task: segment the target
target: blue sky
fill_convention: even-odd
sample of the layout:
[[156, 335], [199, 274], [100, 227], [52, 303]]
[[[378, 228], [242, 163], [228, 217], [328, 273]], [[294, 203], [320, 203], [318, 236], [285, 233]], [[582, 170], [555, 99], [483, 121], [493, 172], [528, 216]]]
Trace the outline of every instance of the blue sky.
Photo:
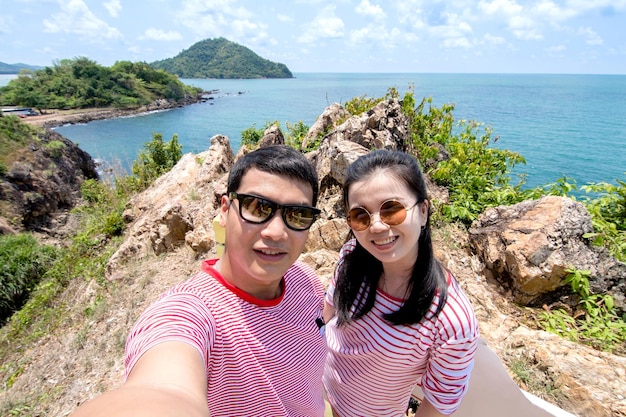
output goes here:
[[293, 72], [393, 72], [476, 73], [567, 73], [626, 74], [626, 0], [430, 0], [290, 0], [150, 0], [0, 0], [0, 61], [11, 64], [19, 63], [48, 66], [61, 59], [85, 56], [107, 67], [119, 60], [150, 62], [172, 57], [202, 39], [222, 37], [246, 46], [264, 58], [283, 63]]

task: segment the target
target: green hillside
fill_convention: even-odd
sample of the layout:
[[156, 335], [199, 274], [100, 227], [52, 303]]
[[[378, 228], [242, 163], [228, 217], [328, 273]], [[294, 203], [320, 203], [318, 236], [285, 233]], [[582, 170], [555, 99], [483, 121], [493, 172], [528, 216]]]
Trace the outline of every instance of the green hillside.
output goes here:
[[0, 61], [0, 74], [17, 74], [23, 69], [36, 70], [41, 69], [44, 67], [34, 66], [20, 63], [12, 64], [8, 64]]
[[40, 109], [66, 109], [104, 107], [110, 107], [122, 109], [131, 109], [146, 105], [160, 99], [165, 99], [178, 102], [197, 97], [201, 89], [183, 84], [175, 75], [162, 70], [155, 69], [145, 62], [118, 61], [111, 67], [104, 67], [85, 57], [61, 60], [54, 65], [28, 74], [22, 73], [5, 86], [0, 88], [0, 106], [25, 106]]
[[210, 78], [233, 79], [268, 78], [293, 78], [292, 72], [283, 64], [272, 62], [259, 56], [248, 48], [222, 38], [202, 40], [181, 52], [175, 57], [151, 63], [154, 68], [161, 69], [184, 78]]

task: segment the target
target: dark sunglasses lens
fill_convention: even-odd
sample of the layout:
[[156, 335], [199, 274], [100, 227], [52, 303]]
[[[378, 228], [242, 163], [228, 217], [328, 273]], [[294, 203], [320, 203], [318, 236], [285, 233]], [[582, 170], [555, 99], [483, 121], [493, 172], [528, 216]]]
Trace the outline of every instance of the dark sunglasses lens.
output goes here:
[[290, 207], [286, 208], [283, 208], [284, 214], [284, 219], [287, 225], [291, 228], [295, 230], [305, 230], [311, 227], [316, 219], [316, 214], [314, 210], [310, 208], [306, 207]]
[[262, 223], [272, 216], [276, 208], [276, 207], [272, 202], [253, 196], [239, 196], [241, 216], [246, 220], [255, 223]]
[[348, 218], [347, 220], [349, 225], [353, 230], [360, 231], [364, 230], [368, 228], [370, 223], [370, 214], [363, 208], [352, 208], [348, 213]]
[[406, 218], [407, 212], [405, 207], [400, 202], [394, 201], [387, 201], [382, 204], [380, 208], [380, 217], [382, 221], [388, 225], [397, 225], [402, 223]]

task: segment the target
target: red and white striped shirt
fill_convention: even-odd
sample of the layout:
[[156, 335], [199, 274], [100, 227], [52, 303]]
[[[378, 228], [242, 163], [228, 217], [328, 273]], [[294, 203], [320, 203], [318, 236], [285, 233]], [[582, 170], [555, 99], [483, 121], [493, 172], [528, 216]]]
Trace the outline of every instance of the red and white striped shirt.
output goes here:
[[297, 262], [285, 273], [283, 296], [275, 300], [258, 300], [230, 285], [212, 266], [217, 260], [203, 262], [202, 270], [189, 280], [174, 287], [165, 293], [142, 314], [132, 329], [126, 344], [126, 374], [128, 375], [142, 354], [155, 345], [167, 341], [183, 341], [195, 347], [201, 355], [206, 367], [208, 388], [207, 400], [211, 416], [324, 416], [323, 390], [321, 381], [327, 346], [315, 320], [321, 317], [324, 290], [316, 274], [305, 264]]
[[[440, 413], [451, 414], [457, 409], [467, 388], [479, 335], [478, 323], [471, 305], [454, 278], [448, 273], [448, 297], [443, 309], [435, 319], [431, 317], [438, 304], [438, 296], [434, 299], [428, 316], [421, 323], [413, 325], [392, 325], [383, 318], [384, 314], [399, 310], [403, 302], [377, 289], [375, 306], [361, 318], [337, 328], [335, 317], [327, 323], [325, 330], [329, 352], [326, 361], [324, 383], [329, 401], [340, 417], [385, 416], [404, 417], [410, 397], [415, 385], [421, 385], [425, 397]], [[326, 301], [332, 305], [335, 285], [334, 279], [326, 293]], [[353, 251], [354, 243], [349, 242], [343, 248], [340, 263], [346, 250]]]

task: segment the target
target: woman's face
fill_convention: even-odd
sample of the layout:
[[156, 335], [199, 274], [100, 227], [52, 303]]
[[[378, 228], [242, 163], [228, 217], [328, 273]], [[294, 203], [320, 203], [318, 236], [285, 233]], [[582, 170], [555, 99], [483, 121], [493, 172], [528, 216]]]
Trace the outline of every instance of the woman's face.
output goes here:
[[[362, 180], [352, 183], [348, 191], [348, 210], [359, 207], [365, 208], [370, 214], [370, 225], [362, 231], [353, 230], [354, 235], [361, 245], [371, 254], [388, 267], [411, 269], [416, 261], [418, 252], [418, 244], [421, 228], [427, 223], [428, 207], [429, 202], [425, 201], [416, 205], [417, 197], [402, 180], [389, 171], [385, 170], [378, 170]], [[389, 200], [396, 200], [402, 203], [407, 209], [406, 218], [402, 223], [395, 225], [389, 225], [381, 221], [380, 212], [381, 204]]]

